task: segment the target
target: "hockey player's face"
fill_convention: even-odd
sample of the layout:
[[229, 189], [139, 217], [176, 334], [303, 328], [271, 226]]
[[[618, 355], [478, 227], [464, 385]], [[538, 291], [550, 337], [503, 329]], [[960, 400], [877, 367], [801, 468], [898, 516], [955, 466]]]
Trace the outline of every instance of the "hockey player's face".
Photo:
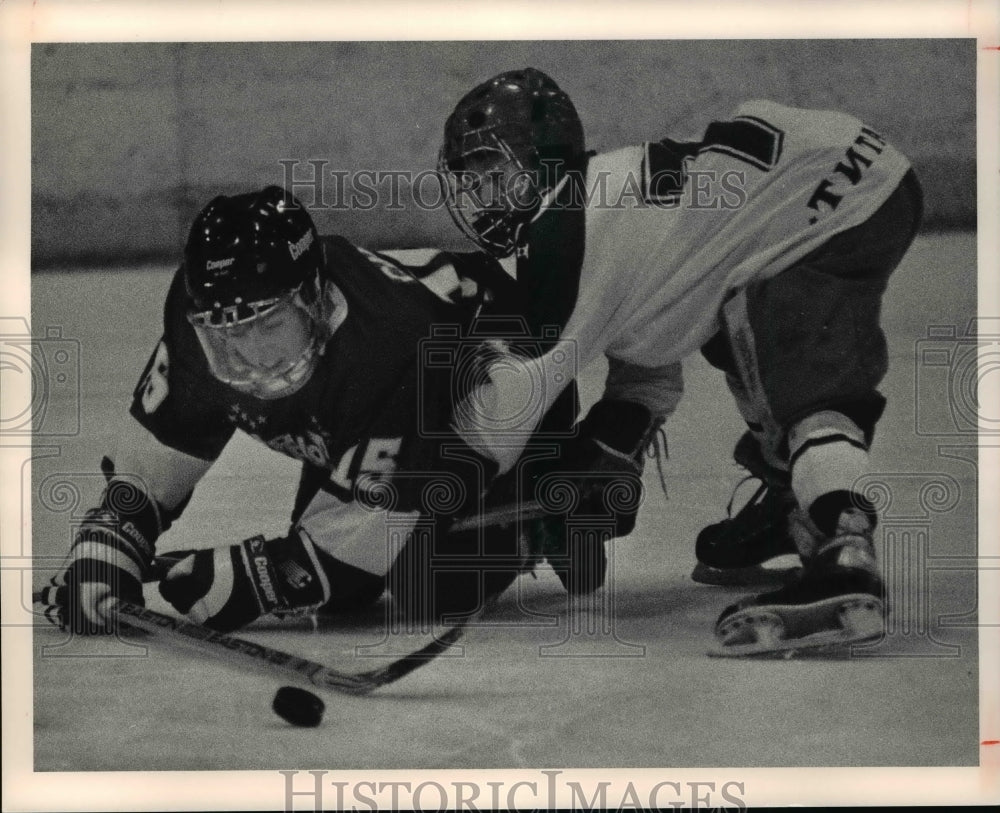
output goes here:
[[289, 303], [284, 303], [254, 320], [227, 329], [228, 346], [235, 366], [245, 368], [264, 376], [282, 373], [296, 363], [309, 346], [312, 337], [309, 320], [305, 312]]
[[442, 164], [448, 186], [448, 207], [453, 218], [465, 234], [482, 247], [498, 256], [508, 256], [514, 249], [514, 240], [517, 224], [529, 219], [537, 209], [540, 201], [534, 172], [525, 167], [510, 150], [497, 147], [477, 149], [447, 164]]
[[462, 170], [456, 174], [457, 185], [461, 192], [469, 195], [478, 209], [504, 211], [517, 210], [525, 211], [532, 208], [537, 202], [534, 190], [534, 177], [532, 173], [505, 153], [498, 151], [480, 150], [465, 157], [462, 161]]
[[290, 395], [306, 383], [311, 376], [321, 352], [320, 333], [316, 319], [310, 309], [295, 294], [279, 300], [254, 317], [230, 324], [209, 326], [196, 321], [194, 327], [214, 376], [243, 393], [266, 400]]

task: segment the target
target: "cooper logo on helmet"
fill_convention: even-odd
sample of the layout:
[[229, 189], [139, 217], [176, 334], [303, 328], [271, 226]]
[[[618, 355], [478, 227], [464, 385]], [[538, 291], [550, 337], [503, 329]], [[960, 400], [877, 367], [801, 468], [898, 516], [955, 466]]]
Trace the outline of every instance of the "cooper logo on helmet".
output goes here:
[[289, 243], [289, 250], [293, 260], [298, 259], [311, 245], [314, 239], [312, 231], [307, 231], [305, 235], [299, 240], [294, 243]]
[[206, 270], [215, 270], [227, 268], [235, 262], [235, 258], [227, 258], [220, 260], [208, 260], [206, 263]]

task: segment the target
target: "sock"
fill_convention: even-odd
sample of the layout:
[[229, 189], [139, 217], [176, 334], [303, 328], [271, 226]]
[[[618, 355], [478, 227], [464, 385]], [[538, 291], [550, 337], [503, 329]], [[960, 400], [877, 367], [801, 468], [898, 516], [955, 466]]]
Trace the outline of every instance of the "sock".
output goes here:
[[800, 506], [807, 510], [812, 520], [824, 535], [833, 536], [840, 513], [846, 508], [855, 507], [875, 518], [874, 508], [869, 501], [854, 491], [854, 485], [869, 469], [869, 457], [862, 430], [841, 412], [825, 411], [808, 417], [794, 426], [789, 433], [789, 444], [793, 491]]

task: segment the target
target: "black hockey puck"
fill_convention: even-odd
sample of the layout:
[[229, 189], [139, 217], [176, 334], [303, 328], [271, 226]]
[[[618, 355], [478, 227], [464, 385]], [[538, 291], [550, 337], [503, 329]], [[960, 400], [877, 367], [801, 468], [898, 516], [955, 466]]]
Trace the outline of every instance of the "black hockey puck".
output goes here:
[[323, 701], [318, 696], [307, 690], [291, 686], [283, 686], [276, 692], [272, 705], [273, 710], [282, 718], [293, 725], [303, 727], [315, 727], [320, 725], [325, 708]]

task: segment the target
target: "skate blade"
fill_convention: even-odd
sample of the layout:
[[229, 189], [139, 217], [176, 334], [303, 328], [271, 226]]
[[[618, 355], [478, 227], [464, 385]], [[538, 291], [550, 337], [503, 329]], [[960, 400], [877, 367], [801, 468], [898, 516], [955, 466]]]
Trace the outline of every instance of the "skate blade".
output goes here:
[[[698, 562], [691, 574], [691, 579], [699, 583], [716, 586], [776, 587], [792, 582], [800, 576], [802, 571], [801, 564], [796, 564], [785, 567], [765, 567], [761, 565], [733, 568], [719, 568]], [[794, 561], [799, 562], [798, 557], [794, 557]]]
[[706, 652], [710, 657], [771, 657], [792, 658], [798, 654], [811, 655], [848, 653], [851, 645], [881, 638], [885, 632], [884, 607], [880, 598], [867, 594], [838, 596], [808, 605], [779, 605], [763, 608], [751, 607], [733, 614], [717, 627], [718, 646]]

